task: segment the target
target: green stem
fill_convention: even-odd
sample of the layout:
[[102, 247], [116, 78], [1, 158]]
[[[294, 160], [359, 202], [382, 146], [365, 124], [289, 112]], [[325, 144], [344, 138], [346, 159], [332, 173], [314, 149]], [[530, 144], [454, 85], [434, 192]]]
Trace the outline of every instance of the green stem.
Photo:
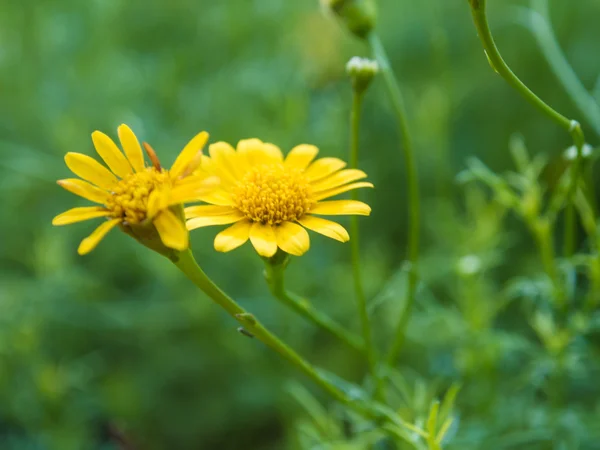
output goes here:
[[566, 206], [564, 217], [565, 222], [564, 225], [564, 233], [563, 252], [566, 257], [569, 257], [573, 255], [575, 250], [577, 234], [576, 221], [576, 214], [575, 207], [569, 197], [569, 200]]
[[596, 254], [589, 263], [588, 274], [590, 282], [589, 292], [584, 305], [584, 311], [587, 313], [591, 313], [597, 308], [600, 303], [600, 257], [597, 249]]
[[309, 301], [285, 289], [284, 277], [285, 265], [267, 261], [265, 264], [265, 274], [270, 289], [273, 296], [284, 304], [292, 309], [299, 314], [335, 336], [347, 345], [360, 353], [365, 353], [365, 345], [361, 338], [350, 332], [341, 325], [322, 312], [312, 306]]
[[[580, 184], [580, 178], [583, 171], [584, 165], [583, 157], [582, 156], [583, 144], [577, 148], [578, 154], [576, 158], [569, 169], [571, 172], [571, 177], [567, 199], [567, 204], [565, 212], [564, 247], [564, 254], [567, 258], [574, 254], [577, 240], [577, 222], [576, 209], [574, 203], [574, 197], [576, 193], [578, 185]], [[585, 178], [582, 178], [582, 183], [585, 188]]]
[[[471, 10], [475, 26], [491, 66], [502, 78], [528, 101], [541, 112], [568, 132], [578, 150], [578, 156], [573, 167], [572, 187], [571, 192], [577, 186], [580, 173], [581, 154], [585, 141], [584, 133], [579, 123], [575, 120], [571, 120], [561, 114], [551, 107], [530, 90], [514, 73], [503, 59], [496, 45], [490, 29], [486, 13], [486, 0], [470, 0]], [[572, 195], [570, 195], [568, 201], [565, 220], [565, 233], [564, 242], [566, 256], [572, 255], [576, 239], [575, 212], [572, 206]]]
[[420, 207], [418, 175], [412, 140], [408, 123], [403, 97], [390, 65], [386, 52], [378, 36], [374, 33], [369, 36], [369, 43], [373, 54], [376, 59], [388, 90], [396, 118], [402, 141], [402, 149], [404, 157], [407, 176], [407, 190], [409, 201], [409, 231], [408, 238], [407, 259], [410, 265], [408, 273], [408, 285], [405, 306], [399, 318], [395, 336], [387, 357], [387, 362], [390, 366], [395, 364], [404, 343], [406, 329], [414, 306], [417, 281], [417, 272], [416, 265], [418, 258], [419, 246]]
[[411, 431], [421, 433], [426, 437], [426, 433], [413, 425], [403, 420], [386, 406], [379, 403], [352, 398], [336, 386], [320, 375], [315, 367], [314, 367], [258, 321], [255, 316], [249, 313], [234, 300], [221, 290], [204, 272], [197, 264], [190, 250], [173, 254], [170, 259], [192, 282], [217, 304], [242, 325], [246, 334], [256, 338], [273, 350], [294, 366], [335, 399], [367, 418], [402, 427]]
[[[590, 255], [588, 256], [586, 265], [588, 274], [589, 287], [583, 309], [586, 313], [590, 313], [598, 306], [600, 299], [600, 236], [598, 233], [598, 224], [596, 219], [597, 215], [595, 211], [595, 203], [584, 190], [579, 190], [575, 196], [574, 203], [582, 220], [582, 224], [588, 238], [590, 247]], [[588, 185], [592, 186], [591, 181]]]
[[493, 38], [489, 25], [486, 13], [486, 0], [470, 0], [472, 16], [480, 38], [489, 61], [493, 69], [510, 85], [535, 107], [571, 134], [577, 146], [580, 141], [582, 146], [584, 141], [582, 129], [576, 121], [570, 120], [548, 105], [529, 89], [512, 71], [501, 56]]
[[596, 194], [594, 187], [594, 162], [590, 160], [585, 166], [583, 172], [583, 180], [584, 192], [592, 209], [594, 216], [598, 215], [597, 199]]
[[334, 398], [343, 403], [348, 403], [349, 399], [343, 392], [322, 378], [313, 366], [305, 360], [276, 336], [264, 327], [260, 322], [220, 289], [204, 272], [197, 264], [190, 250], [177, 253], [178, 257], [172, 260], [177, 267], [199, 288], [216, 303], [243, 326], [246, 331], [275, 351], [294, 366], [310, 378]]
[[551, 224], [548, 220], [540, 218], [530, 223], [530, 227], [535, 238], [540, 252], [540, 256], [546, 273], [550, 279], [554, 288], [554, 293], [555, 299], [559, 308], [564, 308], [566, 302], [565, 293], [561, 283], [556, 262], [554, 246], [552, 239], [552, 231]]
[[[355, 215], [350, 217], [350, 232], [351, 262], [353, 274], [354, 288], [361, 324], [362, 334], [371, 375], [376, 389], [375, 394], [377, 398], [381, 398], [381, 385], [378, 381], [377, 362], [374, 350], [373, 343], [371, 325], [362, 280], [360, 257], [360, 242], [358, 216]], [[353, 90], [352, 107], [350, 117], [350, 127], [351, 131], [350, 142], [350, 153], [349, 157], [350, 167], [354, 169], [358, 168], [359, 141], [361, 110], [363, 95], [364, 91], [360, 92], [355, 88]], [[352, 200], [358, 200], [358, 189], [352, 192]]]

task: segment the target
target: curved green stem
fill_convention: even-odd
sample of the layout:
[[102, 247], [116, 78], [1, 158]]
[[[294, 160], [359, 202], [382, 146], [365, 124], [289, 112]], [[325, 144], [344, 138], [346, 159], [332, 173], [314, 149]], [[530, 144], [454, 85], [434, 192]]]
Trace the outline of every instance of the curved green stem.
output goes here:
[[[353, 215], [350, 219], [350, 232], [351, 262], [353, 274], [354, 288], [361, 324], [362, 334], [366, 351], [366, 355], [374, 385], [378, 387], [377, 363], [373, 346], [372, 332], [362, 280], [360, 260], [360, 242], [358, 216]], [[354, 89], [350, 119], [350, 127], [351, 131], [350, 142], [350, 154], [349, 160], [351, 168], [356, 169], [358, 165], [359, 139], [360, 122], [363, 93]], [[352, 200], [358, 200], [358, 191], [356, 190], [352, 191]]]
[[548, 105], [529, 89], [511, 70], [502, 57], [494, 41], [489, 25], [486, 13], [486, 0], [470, 0], [472, 16], [481, 41], [491, 66], [510, 85], [528, 101], [544, 114], [572, 135], [573, 139], [576, 144], [580, 139], [582, 146], [584, 141], [582, 131], [580, 125], [575, 121], [570, 120]]
[[[470, 0], [471, 10], [475, 26], [491, 66], [505, 81], [541, 112], [568, 132], [578, 150], [578, 156], [572, 169], [573, 173], [570, 192], [574, 192], [578, 183], [580, 172], [582, 150], [585, 143], [585, 137], [579, 121], [569, 119], [551, 107], [530, 90], [514, 73], [503, 59], [494, 41], [489, 25], [486, 13], [486, 0]], [[565, 220], [565, 235], [564, 242], [566, 255], [570, 256], [573, 252], [576, 240], [575, 213], [572, 203], [572, 193], [567, 206]]]
[[472, 16], [481, 41], [490, 64], [495, 71], [510, 85], [528, 101], [540, 111], [564, 129], [570, 134], [577, 148], [581, 150], [585, 142], [584, 133], [579, 123], [575, 120], [571, 120], [566, 117], [551, 107], [530, 90], [514, 73], [503, 59], [496, 45], [490, 29], [486, 13], [486, 0], [470, 0]]
[[256, 338], [273, 350], [294, 366], [335, 399], [367, 418], [402, 427], [408, 430], [419, 433], [426, 438], [427, 434], [418, 428], [402, 419], [387, 407], [379, 403], [366, 401], [361, 399], [351, 397], [339, 388], [321, 376], [315, 367], [314, 367], [258, 321], [255, 316], [249, 313], [234, 300], [221, 290], [204, 272], [197, 264], [190, 250], [171, 255], [170, 259], [192, 282], [217, 304], [243, 326], [244, 334]]
[[274, 297], [299, 314], [335, 336], [347, 345], [360, 353], [365, 353], [365, 346], [362, 339], [349, 331], [341, 325], [322, 312], [312, 306], [309, 301], [285, 289], [284, 277], [285, 265], [266, 260], [265, 265], [265, 275], [271, 292]]
[[387, 357], [387, 363], [392, 366], [397, 359], [404, 343], [405, 333], [414, 305], [417, 281], [416, 263], [418, 259], [419, 247], [420, 207], [418, 175], [412, 140], [406, 114], [403, 97], [390, 65], [386, 52], [378, 36], [374, 33], [369, 36], [369, 43], [373, 54], [376, 59], [388, 90], [396, 118], [402, 141], [402, 149], [404, 156], [407, 178], [407, 188], [409, 200], [409, 231], [408, 238], [407, 259], [410, 265], [406, 302], [398, 322], [396, 333]]
[[174, 264], [198, 287], [216, 303], [243, 326], [244, 330], [278, 353], [289, 362], [306, 375], [338, 401], [348, 403], [349, 399], [342, 391], [322, 378], [313, 366], [305, 360], [276, 336], [264, 327], [260, 322], [220, 289], [204, 272], [197, 264], [190, 250], [178, 253], [176, 258], [172, 259]]

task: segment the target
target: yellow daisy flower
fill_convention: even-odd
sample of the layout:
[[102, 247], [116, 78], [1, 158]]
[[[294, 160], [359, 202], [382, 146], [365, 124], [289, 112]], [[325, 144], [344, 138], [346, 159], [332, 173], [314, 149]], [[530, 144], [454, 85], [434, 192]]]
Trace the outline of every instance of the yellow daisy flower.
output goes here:
[[153, 165], [146, 166], [141, 146], [129, 126], [123, 124], [118, 127], [118, 135], [124, 152], [105, 134], [99, 131], [92, 132], [92, 141], [97, 152], [109, 169], [91, 157], [80, 153], [66, 153], [65, 163], [73, 173], [81, 178], [62, 179], [57, 182], [63, 188], [101, 206], [75, 207], [53, 218], [53, 225], [65, 225], [90, 219], [103, 217], [107, 219], [90, 235], [81, 242], [77, 252], [82, 255], [91, 252], [107, 233], [117, 225], [135, 237], [147, 236], [149, 227], [157, 232], [162, 244], [171, 249], [182, 251], [188, 248], [189, 234], [181, 217], [178, 217], [176, 206], [194, 200], [213, 189], [218, 182], [218, 178], [195, 172], [201, 163], [202, 149], [209, 138], [206, 132], [199, 133], [187, 144], [169, 170], [163, 169], [155, 153], [148, 144], [144, 142], [144, 147]]
[[365, 203], [352, 200], [323, 200], [354, 189], [373, 186], [370, 182], [356, 182], [366, 177], [365, 173], [356, 169], [342, 170], [347, 164], [338, 158], [323, 158], [313, 161], [319, 151], [316, 146], [304, 144], [294, 147], [285, 158], [278, 146], [255, 139], [247, 139], [239, 142], [236, 149], [222, 141], [209, 146], [210, 157], [203, 156], [202, 169], [219, 177], [221, 181], [220, 187], [212, 192], [199, 196], [199, 200], [210, 204], [185, 208], [188, 230], [213, 225], [234, 224], [216, 236], [214, 244], [216, 250], [226, 252], [241, 246], [249, 239], [258, 253], [265, 257], [272, 257], [279, 248], [292, 255], [301, 255], [309, 249], [310, 241], [306, 228], [342, 242], [349, 241], [348, 232], [339, 224], [316, 216], [319, 215], [370, 215], [371, 208]]

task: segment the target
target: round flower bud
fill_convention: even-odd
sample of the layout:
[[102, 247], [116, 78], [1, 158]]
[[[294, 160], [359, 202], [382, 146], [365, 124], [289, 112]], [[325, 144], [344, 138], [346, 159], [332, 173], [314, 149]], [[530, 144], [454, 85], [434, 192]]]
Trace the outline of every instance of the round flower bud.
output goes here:
[[341, 20], [348, 29], [348, 30], [361, 39], [365, 39], [374, 27], [376, 22], [376, 8], [374, 0], [320, 0], [325, 11], [330, 12]]
[[[578, 149], [574, 145], [567, 148], [564, 153], [564, 158], [569, 161], [572, 161], [576, 159], [578, 154]], [[592, 153], [592, 147], [588, 144], [584, 144], [582, 148], [581, 153], [582, 158], [588, 158]]]
[[373, 60], [356, 56], [350, 59], [346, 65], [346, 73], [351, 77], [353, 88], [359, 93], [364, 92], [369, 85], [374, 76], [378, 73], [379, 69], [378, 63], [374, 60]]
[[467, 254], [469, 255], [462, 256], [458, 261], [456, 265], [456, 269], [459, 274], [465, 276], [470, 276], [474, 275], [478, 273], [482, 270], [483, 266], [482, 262], [479, 256], [471, 254]]

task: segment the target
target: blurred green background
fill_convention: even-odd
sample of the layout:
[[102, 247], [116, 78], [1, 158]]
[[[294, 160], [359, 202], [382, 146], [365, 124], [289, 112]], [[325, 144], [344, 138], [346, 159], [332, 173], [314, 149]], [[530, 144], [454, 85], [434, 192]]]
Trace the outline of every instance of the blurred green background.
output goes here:
[[[95, 227], [89, 222], [58, 229], [50, 225], [53, 215], [81, 202], [54, 183], [69, 175], [62, 156], [70, 150], [93, 155], [90, 133], [98, 128], [115, 138], [117, 125], [125, 122], [169, 164], [195, 132], [209, 130], [212, 141], [258, 137], [287, 149], [299, 143], [315, 143], [323, 155], [347, 158], [350, 89], [343, 67], [352, 55], [368, 56], [367, 48], [322, 14], [317, 1], [261, 0], [207, 1], [29, 0], [0, 3], [0, 449], [118, 449], [121, 432], [140, 449], [261, 449], [331, 448], [304, 445], [296, 426], [307, 414], [287, 391], [290, 379], [307, 382], [260, 344], [236, 333], [236, 324], [195, 289], [175, 268], [122, 233], [114, 232], [86, 258], [76, 255], [77, 244]], [[572, 386], [556, 401], [548, 393], [546, 355], [517, 302], [486, 323], [485, 307], [503, 302], [507, 280], [541, 271], [525, 227], [488, 204], [484, 192], [455, 182], [467, 156], [476, 155], [497, 172], [513, 167], [507, 147], [511, 134], [521, 132], [531, 152], [548, 154], [552, 166], [560, 167], [560, 153], [570, 144], [568, 136], [519, 97], [490, 69], [476, 36], [466, 0], [380, 0], [378, 27], [405, 92], [417, 146], [423, 201], [423, 283], [400, 367], [417, 391], [442, 391], [453, 381], [461, 382], [457, 425], [448, 448], [572, 448], [599, 449], [598, 348], [582, 342]], [[360, 195], [373, 206], [372, 216], [361, 220], [364, 274], [368, 296], [373, 299], [378, 340], [382, 346], [388, 341], [402, 297], [407, 214], [403, 165], [397, 134], [383, 84], [377, 78], [365, 100], [360, 164], [377, 188]], [[249, 246], [223, 255], [212, 250], [215, 227], [193, 232], [193, 250], [206, 271], [234, 297], [313, 362], [356, 383], [365, 375], [361, 357], [274, 302], [265, 286], [261, 262]], [[348, 247], [313, 234], [311, 252], [289, 265], [289, 285], [351, 328], [359, 330], [351, 287]], [[491, 22], [504, 55], [516, 72], [545, 100], [569, 117], [578, 115], [526, 30], [514, 24], [513, 7], [527, 2], [490, 0]], [[586, 86], [592, 88], [600, 71], [597, 24], [600, 2], [551, 1], [555, 29], [565, 54]], [[485, 278], [465, 285], [459, 272], [471, 254], [485, 270]], [[457, 304], [469, 294], [476, 299], [473, 314], [485, 324], [471, 328]], [[327, 405], [329, 401], [318, 389], [313, 392]], [[545, 182], [552, 185], [554, 171], [548, 171]]]

